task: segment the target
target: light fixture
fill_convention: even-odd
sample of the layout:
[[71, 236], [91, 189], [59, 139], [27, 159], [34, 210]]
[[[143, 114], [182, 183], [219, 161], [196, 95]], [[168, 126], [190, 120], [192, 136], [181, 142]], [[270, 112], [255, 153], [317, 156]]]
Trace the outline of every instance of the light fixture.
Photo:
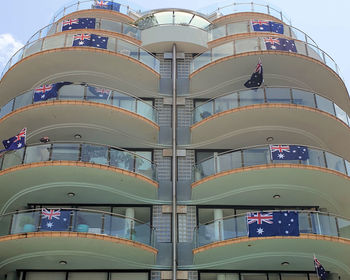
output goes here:
[[290, 263], [286, 261], [284, 262], [282, 262], [281, 265], [284, 266], [288, 266]]
[[279, 199], [281, 196], [278, 194], [274, 194], [276, 195], [273, 195], [274, 200], [275, 199]]
[[76, 139], [81, 139], [82, 137], [83, 136], [79, 134], [75, 134], [74, 137]]
[[268, 142], [271, 142], [275, 139], [274, 138], [270, 136], [266, 138], [267, 143]]
[[58, 262], [60, 263], [58, 264], [65, 265], [67, 264], [67, 261], [62, 260]]
[[74, 197], [75, 195], [75, 193], [73, 192], [68, 192], [67, 195], [69, 197]]

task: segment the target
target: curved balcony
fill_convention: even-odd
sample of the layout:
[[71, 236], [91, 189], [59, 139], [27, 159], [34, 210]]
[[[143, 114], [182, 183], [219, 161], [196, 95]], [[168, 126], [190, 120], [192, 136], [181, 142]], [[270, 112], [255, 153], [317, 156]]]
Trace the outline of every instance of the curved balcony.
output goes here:
[[[114, 87], [117, 82], [118, 87], [128, 92], [136, 92], [141, 96], [154, 96], [158, 90], [159, 76], [159, 60], [143, 49], [136, 45], [117, 37], [109, 37], [107, 43], [106, 49], [85, 46], [81, 47], [73, 46], [74, 34], [64, 32], [55, 35], [42, 38], [28, 44], [18, 51], [10, 60], [5, 67], [1, 76], [0, 89], [2, 93], [0, 103], [13, 98], [12, 94], [16, 92], [22, 92], [37, 85], [46, 84], [67, 79], [72, 82], [79, 80], [88, 80], [93, 84], [103, 84], [109, 87]], [[21, 83], [18, 83], [18, 77], [21, 77]], [[25, 75], [30, 72], [32, 75]]]
[[[192, 201], [197, 204], [228, 205], [261, 205], [262, 201], [266, 205], [295, 205], [296, 201], [300, 205], [322, 205], [332, 212], [350, 215], [346, 198], [350, 193], [349, 185], [350, 163], [339, 156], [329, 152], [313, 148], [308, 148], [308, 158], [304, 160], [272, 160], [269, 145], [221, 153], [215, 153], [214, 156], [196, 164], [193, 168]], [[280, 199], [273, 199], [276, 194], [280, 195]]]
[[64, 209], [40, 209], [11, 213], [0, 216], [0, 248], [2, 252], [0, 260], [0, 268], [2, 273], [20, 267], [24, 269], [62, 269], [62, 265], [59, 264], [62, 259], [67, 263], [64, 269], [110, 269], [117, 266], [122, 269], [148, 267], [155, 264], [157, 252], [155, 248], [155, 233], [153, 227], [135, 219], [107, 212], [68, 208]]
[[[66, 141], [69, 139], [73, 139], [73, 135], [80, 134], [85, 141], [121, 146], [130, 148], [133, 147], [137, 148], [141, 145], [150, 146], [158, 142], [159, 127], [157, 124], [157, 111], [152, 105], [152, 101], [145, 101], [123, 93], [119, 91], [82, 84], [71, 84], [67, 83], [56, 91], [57, 96], [42, 102], [37, 98], [39, 94], [34, 91], [29, 91], [11, 100], [4, 106], [0, 110], [0, 134], [4, 135], [10, 133], [12, 129], [22, 123], [31, 131], [31, 138], [35, 138], [39, 139], [44, 135], [55, 141]], [[75, 113], [79, 110], [79, 114]]]
[[[267, 49], [275, 46], [266, 46], [265, 40], [270, 40], [266, 37], [254, 37], [236, 39], [214, 47], [194, 58], [191, 65], [190, 86], [190, 90], [193, 96], [200, 96], [204, 98], [212, 97], [229, 92], [240, 89], [249, 78], [252, 73], [252, 69], [257, 62], [260, 56], [262, 60], [264, 69], [264, 77], [265, 83], [269, 85], [284, 86], [303, 88], [321, 93], [339, 104], [345, 104], [346, 107], [350, 108], [350, 104], [347, 90], [341, 77], [337, 64], [323, 51], [317, 47], [305, 42], [294, 40], [296, 51], [276, 50]], [[274, 40], [279, 38], [271, 37]], [[217, 75], [218, 71], [222, 74]]]
[[[350, 272], [350, 262], [348, 256], [350, 252], [350, 220], [345, 218], [326, 213], [298, 211], [300, 236], [248, 237], [248, 233], [247, 218], [246, 214], [237, 216], [226, 217], [203, 225], [199, 225], [195, 232], [194, 264], [198, 267], [208, 269], [252, 270], [252, 266], [256, 270], [272, 271], [279, 267], [283, 270], [308, 271], [312, 269], [312, 258], [315, 253], [321, 261], [323, 266], [329, 271], [336, 271], [343, 277], [347, 278]], [[289, 262], [289, 267], [281, 267], [281, 262]]]
[[[140, 202], [149, 203], [157, 198], [156, 165], [147, 158], [146, 152], [130, 152], [123, 149], [86, 143], [53, 143], [38, 145], [28, 146], [23, 149], [5, 153], [1, 158], [0, 185], [3, 186], [0, 203], [3, 207], [0, 213], [4, 213], [8, 209], [15, 209], [31, 201], [47, 203], [55, 203], [59, 197], [61, 202], [73, 203], [131, 203]], [[70, 199], [67, 194], [71, 192], [75, 193], [74, 199]]]
[[[100, 9], [96, 7], [96, 1], [94, 0], [84, 0], [82, 1], [73, 1], [70, 3], [65, 5], [65, 6], [55, 13], [51, 21], [52, 22], [54, 22], [72, 13], [73, 13], [86, 10], [92, 10], [93, 14], [97, 14], [95, 13], [102, 11], [106, 11], [105, 9]], [[128, 2], [122, 1], [114, 1], [112, 0], [108, 2], [110, 2], [118, 4], [120, 4], [119, 9], [113, 9], [113, 6], [106, 10], [110, 12], [117, 12], [127, 16], [125, 20], [128, 22], [132, 21], [134, 19], [139, 17], [138, 12], [136, 12], [136, 10], [131, 9], [127, 3]], [[136, 7], [133, 3], [134, 9], [141, 10], [140, 7]]]
[[[259, 144], [267, 138], [274, 138], [273, 142], [283, 143], [291, 140], [295, 142], [327, 148], [338, 153], [342, 153], [348, 150], [350, 117], [338, 106], [327, 98], [312, 92], [300, 89], [281, 87], [263, 87], [255, 90], [246, 89], [203, 102], [193, 110], [193, 124], [191, 128], [191, 142], [194, 147], [209, 148], [214, 148], [218, 147], [232, 149]], [[345, 152], [344, 156], [350, 159], [350, 153]], [[329, 127], [334, 128], [334, 133], [329, 133]]]
[[[221, 2], [214, 4], [200, 10], [201, 13], [207, 14], [209, 18], [215, 22], [220, 20], [224, 17], [228, 15], [233, 15], [239, 13], [249, 13], [247, 12], [267, 14], [290, 24], [291, 22], [290, 18], [278, 8], [271, 5], [272, 4], [268, 4], [249, 2], [231, 3], [224, 6], [223, 7]], [[257, 2], [259, 1], [254, 1]]]

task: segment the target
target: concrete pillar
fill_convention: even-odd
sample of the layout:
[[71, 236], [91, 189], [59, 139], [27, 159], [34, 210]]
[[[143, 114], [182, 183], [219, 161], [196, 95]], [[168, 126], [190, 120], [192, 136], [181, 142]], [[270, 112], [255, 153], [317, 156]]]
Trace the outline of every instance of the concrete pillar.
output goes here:
[[125, 237], [132, 240], [134, 239], [134, 235], [135, 223], [134, 219], [135, 217], [135, 212], [134, 208], [127, 208], [125, 212]]
[[219, 241], [219, 240], [223, 240], [223, 234], [224, 236], [223, 227], [223, 210], [221, 209], [214, 209], [214, 240]]

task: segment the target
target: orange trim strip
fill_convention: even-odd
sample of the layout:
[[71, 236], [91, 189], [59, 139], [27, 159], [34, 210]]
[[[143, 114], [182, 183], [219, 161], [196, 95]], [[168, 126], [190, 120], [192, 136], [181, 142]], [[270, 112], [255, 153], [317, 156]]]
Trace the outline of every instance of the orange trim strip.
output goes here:
[[39, 167], [54, 166], [74, 166], [79, 167], [96, 168], [107, 171], [110, 171], [123, 174], [123, 175], [130, 176], [135, 178], [146, 182], [152, 185], [156, 188], [158, 188], [158, 183], [147, 177], [143, 175], [126, 170], [111, 166], [107, 166], [105, 165], [85, 162], [71, 161], [42, 161], [44, 162], [39, 162], [19, 165], [0, 171], [0, 176], [14, 172], [26, 169]]
[[128, 246], [137, 247], [143, 250], [150, 252], [154, 254], [158, 254], [158, 250], [148, 245], [138, 242], [130, 240], [117, 237], [89, 233], [69, 232], [33, 232], [29, 233], [25, 233], [8, 235], [0, 237], [0, 242], [30, 238], [59, 238], [63, 237], [74, 238], [82, 238], [97, 239], [119, 244], [124, 244]]
[[198, 181], [191, 184], [192, 189], [204, 183], [224, 176], [242, 172], [246, 172], [254, 170], [261, 170], [275, 168], [286, 168], [303, 169], [320, 171], [342, 177], [347, 180], [350, 180], [350, 177], [338, 171], [329, 169], [322, 167], [313, 166], [300, 164], [264, 164], [266, 165], [261, 165], [245, 167], [235, 169], [218, 173], [204, 178]]
[[2, 118], [0, 119], [0, 123], [1, 122], [15, 115], [25, 111], [42, 107], [60, 105], [77, 105], [90, 106], [97, 107], [105, 109], [109, 109], [119, 111], [132, 117], [143, 121], [149, 124], [158, 130], [159, 130], [159, 126], [155, 123], [148, 119], [134, 112], [129, 111], [123, 108], [117, 107], [112, 105], [89, 101], [69, 100], [54, 100], [52, 101], [51, 101], [40, 103], [31, 104], [20, 108], [6, 115]]
[[[284, 23], [281, 20], [273, 16], [267, 14], [256, 12], [241, 12], [239, 13], [235, 13], [220, 17], [212, 21], [212, 22], [216, 24], [220, 24], [221, 21], [225, 21], [231, 19], [237, 18], [237, 21], [242, 19], [243, 18], [248, 19], [246, 20], [253, 19], [268, 19], [273, 20], [280, 23]], [[234, 21], [230, 22], [227, 23], [229, 23], [236, 22]]]
[[245, 106], [243, 107], [235, 108], [225, 111], [217, 113], [206, 118], [194, 124], [190, 127], [191, 131], [207, 122], [225, 115], [234, 113], [242, 111], [269, 108], [278, 108], [297, 109], [301, 109], [305, 110], [322, 114], [326, 116], [334, 119], [339, 122], [348, 129], [350, 129], [349, 126], [335, 116], [327, 112], [322, 111], [319, 109], [296, 104], [273, 104], [267, 103], [265, 104], [257, 104]]
[[79, 15], [80, 14], [91, 14], [96, 15], [98, 14], [111, 16], [106, 18], [109, 19], [117, 17], [123, 18], [126, 21], [122, 23], [133, 22], [134, 22], [134, 19], [122, 13], [115, 11], [111, 10], [99, 9], [84, 9], [86, 10], [82, 10], [70, 13], [67, 15], [61, 18], [57, 19], [56, 23], [58, 21], [64, 20], [69, 18], [70, 19], [75, 17]]
[[216, 242], [196, 248], [192, 250], [193, 254], [195, 254], [203, 252], [207, 250], [215, 248], [239, 243], [257, 241], [261, 240], [276, 239], [303, 239], [322, 240], [342, 243], [348, 245], [350, 245], [350, 240], [345, 238], [329, 236], [313, 234], [303, 234], [303, 233], [299, 235], [301, 236], [288, 236], [258, 237], [242, 237], [225, 240]]

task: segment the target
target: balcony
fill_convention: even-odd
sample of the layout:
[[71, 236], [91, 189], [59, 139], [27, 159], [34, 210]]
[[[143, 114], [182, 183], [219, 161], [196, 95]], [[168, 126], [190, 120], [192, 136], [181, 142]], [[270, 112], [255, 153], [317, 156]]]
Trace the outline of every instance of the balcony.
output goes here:
[[40, 209], [11, 213], [0, 216], [0, 249], [2, 253], [0, 258], [1, 268], [1, 274], [18, 268], [25, 269], [62, 269], [62, 259], [66, 262], [65, 269], [114, 269], [117, 265], [118, 269], [147, 268], [155, 264], [157, 252], [155, 248], [155, 233], [153, 227], [133, 218], [106, 212], [66, 208], [68, 209]]
[[[347, 90], [341, 77], [337, 64], [323, 51], [316, 46], [302, 41], [294, 40], [296, 51], [278, 50], [270, 50], [269, 48], [274, 46], [268, 46], [267, 37], [255, 37], [238, 38], [214, 47], [194, 58], [191, 65], [190, 84], [190, 91], [193, 97], [210, 98], [223, 94], [241, 89], [244, 83], [249, 79], [260, 56], [264, 69], [264, 80], [267, 85], [282, 86], [301, 88], [317, 92], [332, 100], [338, 104], [344, 104], [348, 113], [350, 110], [350, 103]], [[281, 39], [270, 37], [279, 41]]]
[[[214, 153], [214, 156], [200, 162], [193, 167], [192, 202], [196, 204], [227, 205], [271, 205], [287, 206], [304, 205], [324, 205], [330, 212], [339, 213], [350, 216], [347, 198], [350, 194], [349, 185], [350, 163], [339, 156], [326, 151], [308, 147], [308, 158], [304, 160], [272, 160], [269, 146], [256, 147], [221, 153]], [[279, 195], [279, 199], [275, 199], [274, 195]]]
[[150, 146], [158, 141], [159, 128], [157, 121], [158, 112], [152, 105], [152, 100], [142, 100], [117, 90], [108, 89], [85, 84], [59, 83], [63, 85], [56, 92], [57, 97], [50, 98], [46, 101], [37, 101], [35, 90], [28, 91], [11, 100], [0, 109], [0, 135], [9, 135], [18, 126], [27, 126], [31, 134], [32, 139], [39, 139], [44, 135], [55, 141], [67, 141], [77, 134], [81, 135], [85, 141], [110, 145], [114, 145], [131, 148], [136, 148], [142, 146]]
[[[39, 39], [26, 45], [15, 54], [6, 65], [1, 76], [0, 88], [1, 94], [0, 105], [14, 97], [13, 93], [23, 92], [29, 88], [34, 88], [42, 84], [47, 84], [64, 80], [71, 82], [82, 80], [87, 80], [92, 84], [102, 84], [108, 87], [113, 87], [117, 84], [120, 89], [127, 92], [133, 92], [140, 96], [147, 97], [154, 96], [158, 90], [159, 76], [159, 60], [143, 49], [136, 45], [117, 37], [109, 36], [106, 47], [106, 49], [84, 46], [86, 47], [73, 46], [75, 34], [64, 32], [49, 36]], [[21, 77], [21, 83], [18, 82], [18, 77]], [[25, 75], [30, 72], [32, 75]]]
[[[264, 143], [268, 137], [273, 138], [273, 143], [281, 143], [291, 141], [308, 145], [316, 145], [323, 148], [327, 148], [337, 153], [342, 153], [346, 158], [350, 158], [350, 153], [346, 153], [350, 137], [349, 130], [350, 118], [345, 111], [330, 100], [318, 94], [303, 89], [280, 87], [263, 87], [255, 90], [246, 89], [228, 94], [206, 101], [196, 100], [193, 112], [193, 124], [191, 128], [191, 142], [194, 147], [232, 149]], [[334, 129], [334, 133], [329, 133], [329, 127]]]
[[[89, 203], [100, 204], [105, 203], [110, 204], [127, 203], [132, 204], [137, 202], [150, 203], [157, 198], [156, 166], [151, 160], [153, 154], [149, 151], [142, 151], [130, 152], [119, 148], [83, 143], [54, 143], [48, 144], [28, 146], [23, 149], [5, 153], [0, 160], [0, 186], [3, 186], [0, 201], [1, 208], [0, 213], [17, 209], [31, 201], [46, 203], [57, 203], [58, 197], [61, 203]], [[69, 192], [75, 194], [73, 199], [69, 196]]]
[[[300, 236], [248, 237], [247, 215], [227, 217], [213, 221], [207, 224], [199, 225], [195, 232], [194, 264], [197, 267], [208, 269], [218, 269], [268, 271], [276, 270], [277, 267], [283, 271], [310, 271], [313, 267], [313, 255], [316, 254], [318, 259], [322, 259], [322, 264], [327, 270], [339, 273], [342, 279], [347, 279], [350, 272], [350, 262], [348, 256], [350, 252], [350, 219], [344, 218], [327, 213], [315, 212], [298, 212]], [[281, 266], [281, 262], [288, 262], [289, 266]]]
[[178, 51], [190, 53], [198, 53], [198, 51], [205, 51], [207, 48], [207, 27], [211, 24], [206, 18], [199, 14], [192, 11], [179, 9], [163, 9], [159, 10], [153, 11], [138, 19], [135, 23], [142, 31], [142, 45], [152, 52], [164, 52], [164, 50], [171, 51], [173, 43], [176, 42]]

